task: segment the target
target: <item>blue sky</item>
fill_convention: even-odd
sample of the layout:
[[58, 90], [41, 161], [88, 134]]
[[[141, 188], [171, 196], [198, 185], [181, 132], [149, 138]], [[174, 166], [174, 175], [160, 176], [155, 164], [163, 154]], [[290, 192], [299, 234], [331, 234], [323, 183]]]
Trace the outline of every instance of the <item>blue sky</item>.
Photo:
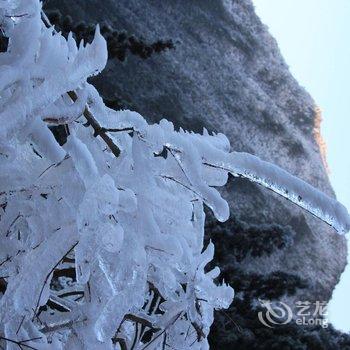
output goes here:
[[[269, 28], [270, 32], [275, 38], [286, 61], [292, 73], [299, 82], [313, 97], [317, 105], [321, 108], [323, 117], [322, 132], [327, 144], [327, 159], [331, 171], [330, 178], [338, 199], [350, 210], [350, 107], [350, 4], [350, 0], [253, 0], [258, 15]], [[350, 331], [350, 264], [344, 273], [329, 305], [329, 319], [335, 327], [344, 331]]]

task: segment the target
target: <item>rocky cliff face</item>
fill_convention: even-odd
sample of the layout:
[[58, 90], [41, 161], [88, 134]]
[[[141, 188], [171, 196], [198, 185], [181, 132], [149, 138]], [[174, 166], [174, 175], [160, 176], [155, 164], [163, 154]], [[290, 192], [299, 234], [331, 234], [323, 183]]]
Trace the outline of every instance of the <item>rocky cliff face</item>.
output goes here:
[[[111, 58], [104, 72], [92, 81], [107, 100], [123, 100], [126, 106], [139, 112], [151, 122], [166, 118], [174, 122], [176, 126], [198, 131], [205, 127], [210, 131], [221, 132], [227, 135], [234, 150], [250, 152], [278, 165], [298, 176], [330, 195], [334, 195], [330, 186], [317, 139], [318, 113], [315, 103], [306, 91], [292, 77], [275, 41], [256, 15], [251, 0], [185, 0], [102, 0], [51, 0], [46, 5], [46, 9], [59, 9], [62, 15], [70, 15], [75, 23], [82, 21], [89, 23], [106, 23], [116, 30], [124, 30], [151, 43], [159, 39], [171, 39], [176, 48], [145, 59], [130, 54], [124, 62]], [[325, 224], [286, 201], [264, 189], [240, 179], [232, 179], [224, 190], [224, 195], [230, 202], [232, 217], [228, 223], [221, 225], [208, 224], [208, 233], [212, 235], [218, 246], [217, 260], [226, 276], [239, 292], [247, 288], [237, 284], [237, 278], [260, 278], [271, 290], [292, 285], [293, 292], [281, 292], [280, 298], [292, 300], [328, 300], [346, 264], [346, 241]], [[258, 240], [261, 247], [251, 249]]]

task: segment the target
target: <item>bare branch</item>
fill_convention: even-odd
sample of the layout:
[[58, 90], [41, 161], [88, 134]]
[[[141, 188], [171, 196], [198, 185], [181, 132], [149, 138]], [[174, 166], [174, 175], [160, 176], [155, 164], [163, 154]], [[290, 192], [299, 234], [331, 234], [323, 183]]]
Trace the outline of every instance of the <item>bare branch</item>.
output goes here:
[[[119, 148], [108, 135], [100, 125], [89, 110], [87, 106], [86, 106], [84, 111], [83, 114], [86, 119], [90, 125], [91, 125], [94, 130], [94, 136], [100, 136], [115, 156], [115, 157], [119, 157], [120, 153], [120, 149]], [[67, 92], [67, 93], [72, 100], [76, 101], [78, 97], [76, 93], [77, 92], [71, 91]]]
[[41, 297], [46, 284], [49, 278], [49, 277], [61, 262], [66, 255], [67, 255], [74, 249], [78, 242], [76, 242], [69, 250], [55, 265], [49, 272], [46, 277], [42, 287], [40, 291], [39, 296], [37, 301], [36, 306], [34, 310], [34, 314], [33, 319], [34, 319], [37, 312], [38, 311]]
[[1, 339], [11, 343], [15, 344], [21, 349], [23, 349], [23, 347], [34, 350], [38, 350], [39, 349], [33, 347], [25, 343], [36, 340], [41, 339], [41, 337], [38, 337], [24, 340], [18, 341], [17, 341], [13, 339], [7, 338], [3, 336], [0, 336], [0, 341]]

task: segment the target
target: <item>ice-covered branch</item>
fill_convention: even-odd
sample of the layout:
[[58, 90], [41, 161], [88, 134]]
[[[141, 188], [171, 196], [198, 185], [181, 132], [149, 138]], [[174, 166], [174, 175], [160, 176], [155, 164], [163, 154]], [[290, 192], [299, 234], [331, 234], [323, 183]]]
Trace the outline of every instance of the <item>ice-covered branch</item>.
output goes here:
[[348, 211], [342, 204], [318, 190], [304, 181], [294, 176], [277, 166], [262, 160], [255, 156], [247, 153], [239, 152], [234, 152], [224, 158], [228, 159], [210, 163], [205, 163], [207, 166], [220, 168], [230, 172], [233, 176], [246, 178], [253, 182], [257, 183], [277, 193], [313, 214], [333, 227], [340, 233], [347, 233], [350, 229], [350, 217]]

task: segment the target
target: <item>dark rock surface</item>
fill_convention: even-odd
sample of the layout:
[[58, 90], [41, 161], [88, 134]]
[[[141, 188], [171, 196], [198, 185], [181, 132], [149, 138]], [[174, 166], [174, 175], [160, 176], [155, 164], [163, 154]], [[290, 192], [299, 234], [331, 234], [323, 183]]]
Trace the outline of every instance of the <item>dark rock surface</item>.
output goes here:
[[[233, 150], [250, 152], [276, 164], [305, 180], [330, 195], [334, 195], [329, 182], [318, 140], [318, 112], [315, 103], [306, 91], [292, 77], [275, 41], [256, 15], [251, 0], [73, 0], [51, 0], [46, 3], [46, 9], [59, 9], [62, 15], [71, 15], [74, 24], [82, 21], [89, 23], [106, 23], [116, 30], [124, 30], [148, 42], [171, 39], [176, 48], [143, 59], [136, 55], [128, 55], [123, 62], [111, 58], [103, 73], [93, 79], [93, 83], [108, 101], [121, 100], [126, 107], [138, 111], [150, 122], [166, 118], [174, 122], [176, 126], [198, 131], [205, 127], [210, 131], [225, 133], [230, 140]], [[276, 276], [287, 285], [289, 279], [298, 282], [293, 293], [283, 292], [279, 297], [292, 303], [296, 300], [328, 300], [346, 264], [346, 241], [326, 225], [295, 206], [264, 189], [240, 179], [230, 180], [223, 193], [230, 203], [232, 220], [222, 225], [208, 225], [208, 233], [219, 246], [217, 260], [224, 271], [225, 277], [234, 283], [235, 279], [258, 275], [265, 279], [269, 276], [274, 276], [267, 284], [272, 290], [276, 283]], [[236, 234], [244, 234], [251, 238], [239, 248], [227, 249], [228, 241]], [[259, 237], [259, 231], [262, 235], [262, 242], [273, 249], [250, 248]], [[272, 293], [271, 299], [279, 294]]]

